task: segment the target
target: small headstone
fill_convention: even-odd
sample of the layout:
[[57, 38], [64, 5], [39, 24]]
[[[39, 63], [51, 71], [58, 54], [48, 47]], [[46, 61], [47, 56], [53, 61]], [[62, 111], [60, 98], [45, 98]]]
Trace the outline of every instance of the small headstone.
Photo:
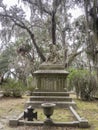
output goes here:
[[29, 121], [33, 121], [34, 118], [37, 119], [37, 112], [34, 113], [33, 110], [34, 112], [34, 108], [31, 107], [33, 106], [29, 106], [24, 112], [24, 119], [28, 118], [26, 119]]

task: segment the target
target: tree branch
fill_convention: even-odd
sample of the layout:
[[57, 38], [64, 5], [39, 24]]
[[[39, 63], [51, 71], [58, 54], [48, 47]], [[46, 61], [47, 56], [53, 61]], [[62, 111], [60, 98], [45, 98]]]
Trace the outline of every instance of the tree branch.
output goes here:
[[[37, 6], [35, 7], [39, 7], [38, 3], [34, 1], [30, 0], [23, 0], [25, 2], [29, 2], [27, 3]], [[51, 12], [51, 10], [50, 12], [48, 8], [46, 8], [42, 3], [42, 10], [46, 13], [50, 15], [52, 15]]]
[[84, 52], [84, 49], [78, 52], [76, 52], [72, 54], [68, 57], [68, 61], [69, 62], [65, 63], [65, 67], [70, 66], [71, 63], [73, 62], [74, 58], [83, 52]]
[[15, 24], [16, 25], [22, 28], [23, 29], [25, 29], [29, 34], [36, 49], [38, 54], [42, 60], [43, 61], [47, 60], [46, 59], [42, 53], [36, 42], [35, 37], [34, 39], [34, 34], [32, 32], [25, 24], [25, 23], [17, 18], [7, 14], [0, 14], [0, 16], [7, 17], [11, 19]]

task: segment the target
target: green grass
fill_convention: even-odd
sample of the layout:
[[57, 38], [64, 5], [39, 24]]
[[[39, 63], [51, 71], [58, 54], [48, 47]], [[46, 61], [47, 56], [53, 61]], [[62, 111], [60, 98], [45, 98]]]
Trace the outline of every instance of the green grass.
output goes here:
[[[64, 128], [64, 130], [98, 130], [98, 100], [89, 102], [78, 100], [72, 95], [73, 99], [76, 103], [77, 105], [77, 107], [76, 111], [78, 112], [80, 116], [85, 118], [88, 119], [90, 126], [91, 127], [86, 129], [76, 128], [69, 129]], [[3, 120], [7, 118], [5, 117], [9, 117], [9, 118], [19, 114], [20, 113], [24, 111], [24, 106], [26, 102], [28, 99], [28, 97], [23, 97], [22, 99], [5, 98], [0, 99], [0, 120], [3, 119]], [[62, 109], [55, 109], [54, 112], [53, 116], [51, 117], [54, 121], [58, 122], [62, 122], [73, 121], [75, 120], [73, 116], [70, 112], [69, 110], [61, 108]], [[44, 121], [46, 117], [44, 116], [43, 111], [42, 109], [35, 109], [35, 111], [38, 111], [38, 121]], [[18, 127], [15, 129], [10, 128], [6, 123], [6, 127], [8, 127], [4, 129], [6, 130], [23, 130], [23, 127]], [[62, 128], [57, 128], [56, 130], [62, 130]], [[31, 127], [27, 130], [31, 130], [33, 128]], [[55, 129], [52, 129], [50, 130], [54, 130]], [[36, 130], [38, 130], [37, 127]]]
[[[53, 115], [50, 117], [54, 120], [52, 121], [59, 122], [70, 122], [75, 120], [73, 115], [72, 114], [68, 109], [62, 109], [64, 108], [60, 109], [55, 109]], [[44, 110], [40, 109], [35, 110], [38, 112], [38, 121], [44, 121], [46, 118], [44, 114], [43, 115], [43, 111]]]
[[[89, 129], [85, 129], [86, 130], [98, 130], [98, 100], [89, 102], [85, 101], [77, 100], [74, 101], [76, 102], [78, 109], [77, 107], [77, 112], [78, 112], [80, 116], [85, 118], [88, 119], [90, 126], [90, 128]], [[79, 130], [83, 130], [83, 129], [79, 129]]]

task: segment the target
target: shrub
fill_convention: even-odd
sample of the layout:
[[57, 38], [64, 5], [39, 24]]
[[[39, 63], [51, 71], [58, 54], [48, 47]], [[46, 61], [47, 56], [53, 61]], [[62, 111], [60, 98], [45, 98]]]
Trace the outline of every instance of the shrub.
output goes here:
[[35, 80], [31, 75], [29, 78], [28, 76], [28, 80], [27, 78], [28, 82], [27, 87], [28, 95], [32, 95], [32, 94], [36, 87], [35, 88], [36, 84], [35, 86]]
[[73, 70], [75, 69], [71, 70], [69, 75], [68, 78], [68, 83], [69, 89], [71, 89], [75, 88], [76, 94], [78, 99], [79, 97], [83, 100], [92, 100], [94, 97], [98, 89], [98, 85], [97, 87], [98, 83], [96, 77], [97, 76], [93, 73], [91, 73], [87, 70]]
[[2, 87], [3, 91], [3, 95], [6, 97], [12, 96], [11, 90], [8, 85], [3, 85], [3, 89]]
[[22, 95], [25, 89], [22, 83], [22, 82], [19, 81], [17, 82], [13, 85], [12, 90], [13, 97], [22, 97]]
[[10, 96], [17, 97], [21, 97], [23, 93], [24, 89], [24, 87], [22, 83], [23, 82], [21, 82], [17, 80], [12, 79], [8, 79], [6, 84], [3, 85], [2, 88], [4, 92], [4, 96]]

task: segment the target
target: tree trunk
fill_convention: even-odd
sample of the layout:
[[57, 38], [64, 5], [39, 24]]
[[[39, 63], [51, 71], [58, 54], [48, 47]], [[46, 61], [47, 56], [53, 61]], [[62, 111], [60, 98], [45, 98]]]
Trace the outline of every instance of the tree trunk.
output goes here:
[[42, 52], [36, 43], [36, 41], [34, 37], [34, 35], [28, 28], [26, 29], [27, 31], [30, 35], [34, 45], [40, 58], [41, 58], [41, 59], [43, 63], [46, 59]]
[[52, 11], [52, 17], [51, 15], [52, 19], [52, 22], [51, 20], [52, 24], [52, 42], [55, 46], [56, 44], [56, 24], [55, 17], [55, 13], [56, 12]]

